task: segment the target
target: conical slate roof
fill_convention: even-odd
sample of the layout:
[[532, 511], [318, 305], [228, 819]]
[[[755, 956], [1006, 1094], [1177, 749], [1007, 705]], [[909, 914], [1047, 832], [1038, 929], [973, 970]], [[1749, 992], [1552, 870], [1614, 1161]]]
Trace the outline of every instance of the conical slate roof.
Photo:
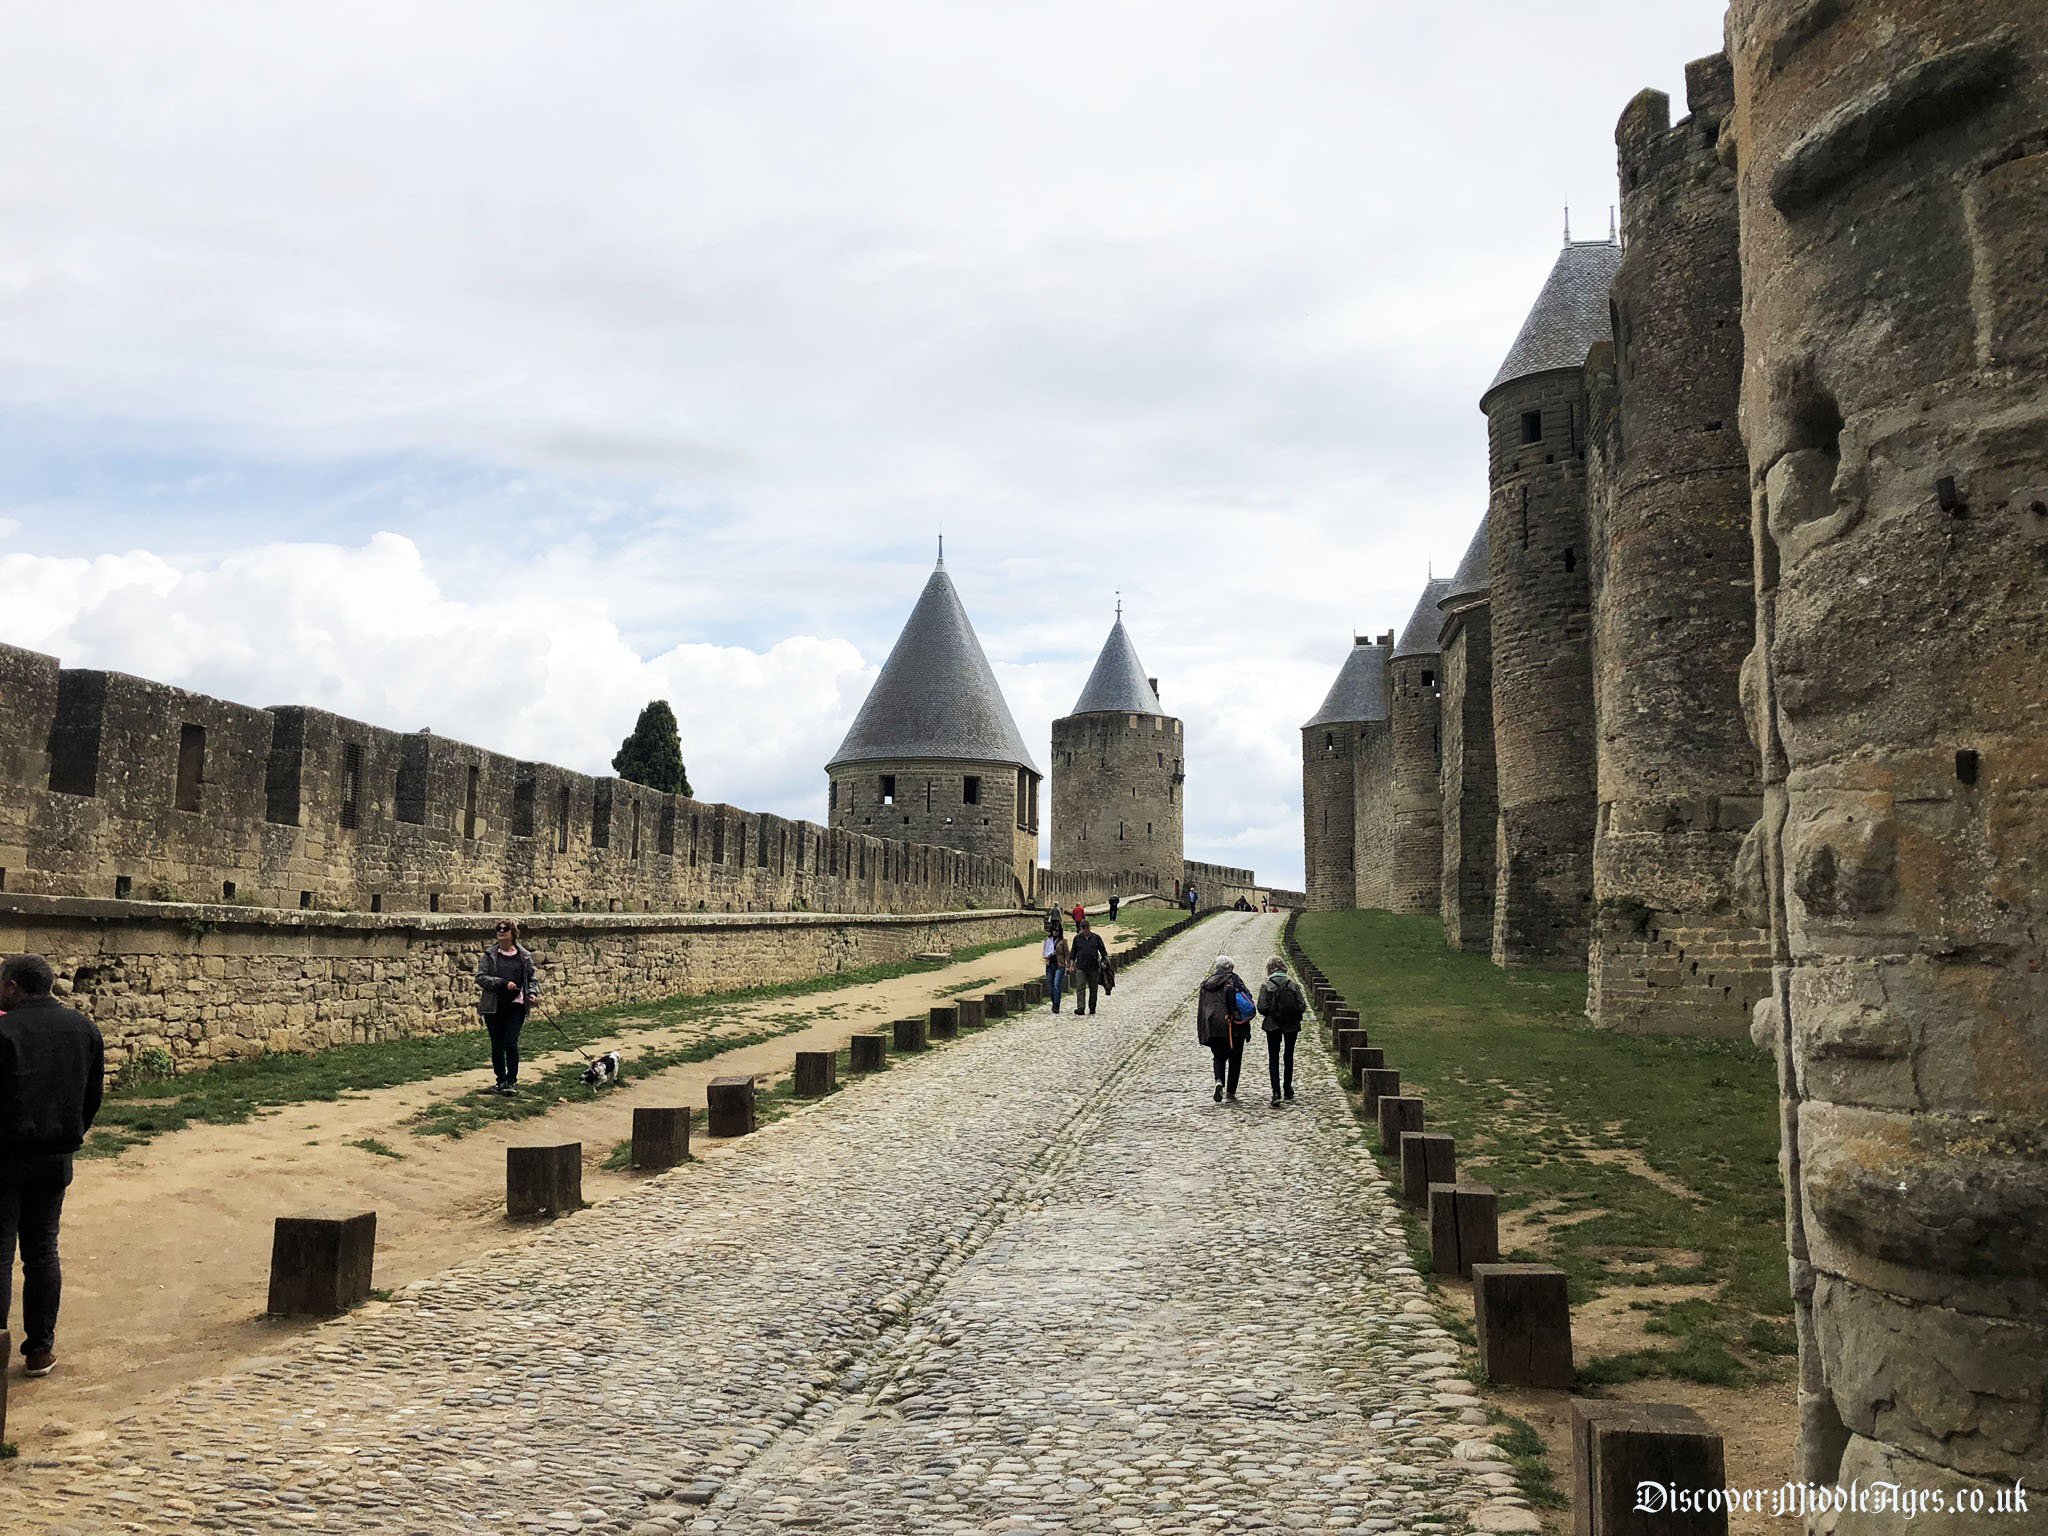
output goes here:
[[1483, 514], [1468, 548], [1438, 603], [1439, 608], [1447, 611], [1453, 608], [1468, 606], [1490, 593], [1490, 549], [1487, 517]]
[[1591, 344], [1611, 337], [1609, 289], [1623, 255], [1620, 246], [1608, 241], [1568, 243], [1562, 251], [1510, 351], [1482, 398], [1482, 403], [1503, 385], [1540, 373], [1582, 367]]
[[1388, 716], [1388, 693], [1385, 651], [1368, 636], [1356, 640], [1321, 707], [1304, 725], [1303, 729], [1333, 723], [1360, 723], [1386, 720]]
[[826, 768], [859, 761], [930, 758], [1009, 763], [1037, 772], [942, 560], [933, 572], [843, 743]]
[[1392, 659], [1437, 655], [1440, 650], [1438, 635], [1443, 620], [1437, 604], [1450, 588], [1452, 582], [1447, 578], [1430, 578], [1392, 652]]
[[1094, 667], [1071, 713], [1131, 713], [1163, 716], [1164, 712], [1152, 689], [1121, 617], [1117, 618]]

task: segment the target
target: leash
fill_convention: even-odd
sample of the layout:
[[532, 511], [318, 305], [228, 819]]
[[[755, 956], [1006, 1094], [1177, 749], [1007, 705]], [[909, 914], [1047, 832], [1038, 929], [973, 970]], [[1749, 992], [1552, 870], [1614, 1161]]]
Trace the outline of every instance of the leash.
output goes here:
[[543, 1019], [585, 1060], [587, 1065], [595, 1065], [596, 1058], [592, 1057], [566, 1030], [550, 1010], [536, 998], [529, 1003], [529, 1010], [539, 1010]]

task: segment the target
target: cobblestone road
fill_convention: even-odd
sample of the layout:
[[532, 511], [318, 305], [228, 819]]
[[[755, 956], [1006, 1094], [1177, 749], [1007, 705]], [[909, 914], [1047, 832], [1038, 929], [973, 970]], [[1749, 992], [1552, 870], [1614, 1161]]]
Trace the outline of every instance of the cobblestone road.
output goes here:
[[1276, 945], [1278, 918], [1224, 914], [1135, 969], [1093, 1020], [1040, 1011], [896, 1068], [760, 1132], [748, 1145], [561, 1223], [539, 1239], [407, 1287], [389, 1307], [317, 1329], [277, 1356], [190, 1390], [77, 1458], [20, 1461], [0, 1473], [0, 1527], [58, 1531], [591, 1532], [1125, 1532], [1534, 1530], [1485, 1439], [1483, 1418], [1421, 1296], [1391, 1206], [1323, 1053], [1304, 1048], [1298, 1102], [1277, 1110], [1250, 1060], [1241, 1104], [1214, 1105], [1192, 1025], [1192, 989], [1219, 948], [1252, 965]]

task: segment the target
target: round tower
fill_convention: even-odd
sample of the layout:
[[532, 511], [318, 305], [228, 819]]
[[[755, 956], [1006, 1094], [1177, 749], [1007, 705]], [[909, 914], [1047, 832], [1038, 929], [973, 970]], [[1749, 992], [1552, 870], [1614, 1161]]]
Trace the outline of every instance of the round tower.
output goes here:
[[1052, 868], [1062, 874], [1083, 872], [1102, 877], [1105, 889], [1127, 894], [1144, 890], [1172, 896], [1182, 877], [1184, 760], [1182, 722], [1162, 711], [1156, 681], [1146, 675], [1120, 614], [1071, 713], [1052, 725]]
[[1435, 913], [1439, 910], [1442, 867], [1441, 720], [1440, 600], [1452, 585], [1448, 578], [1430, 579], [1393, 648], [1388, 665], [1390, 738], [1389, 827], [1387, 906], [1395, 912]]
[[880, 837], [945, 847], [1007, 863], [1015, 874], [1020, 905], [1036, 901], [1039, 771], [1035, 768], [941, 557], [840, 748], [828, 764], [830, 826]]
[[1346, 910], [1357, 904], [1355, 765], [1365, 738], [1375, 726], [1383, 730], [1387, 719], [1387, 658], [1394, 640], [1390, 633], [1378, 640], [1359, 635], [1318, 711], [1302, 727], [1305, 886], [1311, 910]]
[[1464, 556], [1438, 602], [1441, 696], [1439, 714], [1442, 732], [1440, 912], [1448, 945], [1465, 950], [1489, 951], [1493, 925], [1498, 816], [1494, 757], [1488, 520], [1483, 516]]
[[1608, 289], [1621, 256], [1618, 244], [1602, 242], [1567, 242], [1510, 352], [1481, 401], [1489, 432], [1489, 535], [1498, 821], [1493, 958], [1501, 965], [1575, 967], [1585, 964], [1592, 902], [1591, 851], [1595, 813], [1585, 459], [1587, 434], [1582, 370], [1590, 347], [1609, 336]]

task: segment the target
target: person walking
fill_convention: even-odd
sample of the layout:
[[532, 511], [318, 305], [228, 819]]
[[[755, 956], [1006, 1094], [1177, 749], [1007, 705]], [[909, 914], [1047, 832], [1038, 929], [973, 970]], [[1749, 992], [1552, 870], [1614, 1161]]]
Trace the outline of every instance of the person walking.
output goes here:
[[490, 1035], [495, 1082], [493, 1091], [504, 1096], [516, 1093], [520, 1059], [520, 1035], [529, 1008], [538, 995], [537, 979], [532, 952], [520, 944], [517, 923], [507, 919], [498, 923], [495, 945], [486, 949], [477, 967], [476, 978], [479, 989], [478, 1009]]
[[6, 1329], [11, 1315], [14, 1256], [18, 1244], [22, 1261], [23, 1369], [30, 1378], [46, 1377], [56, 1368], [55, 1342], [62, 1283], [59, 1232], [63, 1202], [73, 1176], [73, 1158], [98, 1112], [103, 1095], [104, 1043], [99, 1028], [84, 1014], [55, 1002], [53, 969], [43, 957], [19, 954], [0, 963], [0, 1125], [0, 1332]]
[[1306, 1010], [1305, 999], [1298, 986], [1287, 972], [1282, 958], [1274, 955], [1266, 964], [1266, 978], [1259, 992], [1257, 1003], [1268, 1045], [1272, 1101], [1276, 1106], [1285, 1101], [1294, 1099], [1293, 1072], [1295, 1045]]
[[1098, 997], [1108, 963], [1107, 945], [1100, 935], [1095, 933], [1084, 918], [1081, 922], [1073, 945], [1072, 962], [1075, 969], [1075, 1013], [1084, 1012], [1092, 1016], [1097, 1010]]
[[1219, 955], [1199, 990], [1197, 1006], [1198, 1041], [1211, 1049], [1215, 1076], [1214, 1101], [1236, 1100], [1244, 1049], [1256, 1003], [1234, 970], [1234, 963], [1228, 955]]
[[1186, 893], [1186, 903], [1190, 916], [1196, 915], [1198, 904], [1198, 894], [1195, 887], [1189, 886]]
[[1108, 919], [1113, 923], [1117, 921], [1120, 907], [1120, 896], [1113, 892], [1108, 899]]
[[1077, 901], [1071, 912], [1077, 931], [1086, 922], [1086, 908], [1084, 903]]
[[1042, 955], [1046, 971], [1046, 982], [1051, 1004], [1051, 1010], [1056, 1014], [1060, 1012], [1064, 985], [1073, 965], [1071, 948], [1055, 920], [1043, 942]]

